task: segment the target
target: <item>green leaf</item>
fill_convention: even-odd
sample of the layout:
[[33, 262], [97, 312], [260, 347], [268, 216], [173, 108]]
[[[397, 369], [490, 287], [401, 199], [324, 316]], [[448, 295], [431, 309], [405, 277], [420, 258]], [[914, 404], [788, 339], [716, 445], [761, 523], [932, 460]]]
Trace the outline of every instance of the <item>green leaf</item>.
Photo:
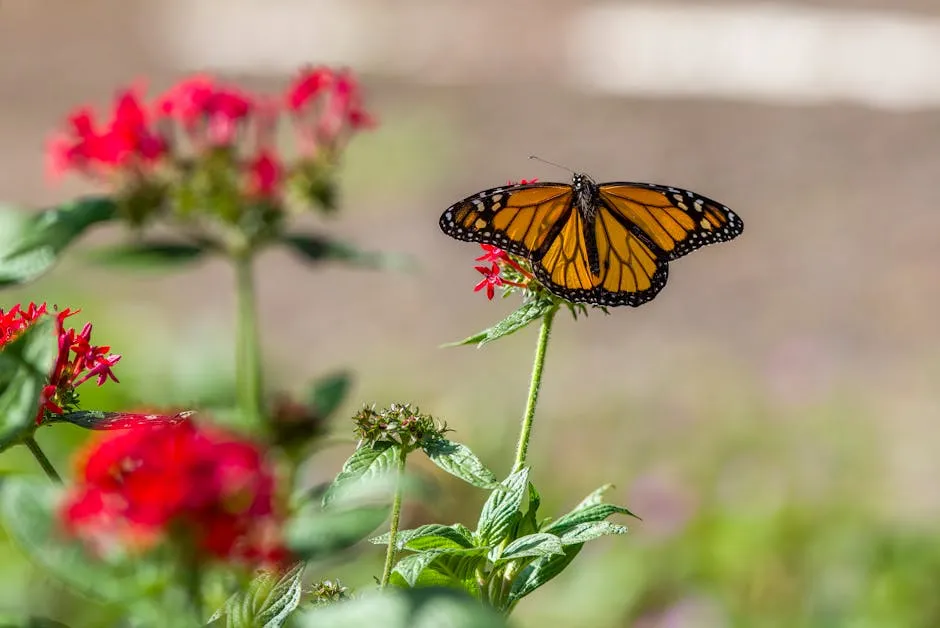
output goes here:
[[565, 546], [563, 554], [539, 558], [524, 568], [513, 582], [508, 598], [510, 605], [529, 594], [555, 577], [568, 566], [582, 549], [583, 544]]
[[[449, 526], [438, 524], [428, 524], [412, 530], [400, 531], [396, 538], [397, 549], [401, 550], [405, 548], [415, 551], [422, 551], [438, 549], [461, 549], [473, 547], [473, 539], [472, 532], [460, 523]], [[389, 541], [389, 532], [369, 540], [373, 543], [387, 545]]]
[[2, 377], [0, 384], [0, 451], [30, 433], [34, 429], [42, 390], [47, 385], [58, 351], [55, 317], [46, 315], [39, 319], [17, 338], [4, 346], [0, 354], [0, 373]]
[[336, 497], [337, 493], [353, 483], [385, 476], [393, 472], [397, 467], [400, 453], [398, 448], [387, 442], [383, 442], [372, 445], [364, 444], [357, 449], [344, 464], [342, 469], [325, 493], [322, 500], [323, 505], [327, 506]]
[[527, 493], [529, 468], [524, 468], [509, 476], [498, 488], [494, 489], [482, 509], [476, 533], [481, 545], [487, 545], [498, 542], [506, 536], [521, 516], [520, 509], [523, 500]]
[[476, 456], [469, 448], [459, 443], [442, 438], [426, 442], [422, 448], [428, 456], [438, 467], [472, 485], [482, 488], [492, 488], [498, 485], [497, 477]]
[[508, 628], [505, 620], [495, 612], [460, 591], [434, 587], [415, 589], [389, 589], [383, 592], [375, 592], [352, 599], [309, 611], [298, 616], [296, 622], [297, 628], [361, 628], [365, 626], [380, 626], [384, 628]]
[[536, 533], [516, 539], [500, 551], [500, 546], [493, 547], [488, 556], [492, 562], [509, 560], [527, 557], [538, 557], [558, 555], [564, 553], [562, 542], [557, 535], [546, 533]]
[[[59, 206], [29, 215], [24, 219], [4, 215], [0, 216], [0, 224], [12, 231], [5, 234], [0, 244], [0, 287], [24, 283], [38, 278], [53, 266], [62, 252], [91, 226], [98, 223], [113, 220], [117, 214], [116, 204], [109, 197], [84, 197]], [[22, 213], [16, 210], [5, 209], [0, 214]]]
[[414, 587], [423, 570], [428, 567], [431, 563], [444, 553], [444, 549], [439, 551], [427, 551], [408, 555], [398, 561], [393, 569], [394, 572], [400, 574], [409, 587]]
[[62, 488], [50, 485], [45, 478], [12, 477], [5, 480], [0, 495], [0, 509], [6, 529], [14, 541], [32, 561], [56, 578], [94, 599], [123, 602], [139, 598], [144, 590], [164, 576], [147, 561], [119, 559], [110, 560], [92, 559], [79, 543], [65, 538], [59, 531], [57, 507]]
[[119, 412], [93, 411], [78, 411], [69, 413], [50, 415], [44, 424], [59, 423], [69, 423], [86, 429], [97, 430], [112, 430], [123, 429], [145, 425], [168, 425], [178, 423], [195, 413], [191, 411], [180, 412], [175, 415], [162, 415]]
[[521, 307], [492, 327], [482, 331], [461, 341], [445, 344], [444, 347], [475, 344], [479, 347], [500, 338], [517, 332], [531, 323], [540, 319], [554, 309], [558, 309], [558, 305], [551, 297], [544, 295], [538, 295], [523, 303]]
[[250, 582], [246, 591], [233, 594], [220, 609], [209, 619], [209, 623], [222, 619], [226, 620], [224, 624], [227, 628], [238, 628], [244, 626], [263, 628], [279, 628], [285, 624], [289, 616], [299, 605], [302, 595], [302, 581], [305, 563], [298, 563], [281, 573], [263, 571]]
[[517, 528], [515, 536], [519, 537], [535, 533], [539, 531], [539, 523], [537, 519], [538, 511], [541, 501], [540, 494], [531, 482], [528, 485], [529, 504], [525, 514]]
[[385, 505], [359, 505], [346, 507], [333, 507], [322, 509], [311, 506], [302, 509], [288, 521], [284, 532], [287, 545], [297, 557], [307, 560], [321, 558], [350, 547], [363, 540], [377, 529], [388, 516], [389, 508]]
[[150, 241], [124, 243], [97, 248], [85, 254], [88, 260], [100, 265], [135, 270], [160, 270], [184, 267], [202, 259], [210, 252], [206, 246], [173, 242]]
[[558, 537], [563, 545], [568, 545], [579, 544], [599, 538], [603, 536], [627, 534], [628, 530], [626, 526], [619, 525], [604, 521], [596, 521], [594, 522], [587, 522], [578, 524], [568, 529]]
[[318, 418], [327, 419], [335, 412], [347, 395], [352, 384], [352, 377], [350, 373], [343, 371], [328, 375], [317, 380], [310, 389], [307, 407], [314, 412]]
[[[477, 580], [477, 571], [487, 563], [486, 548], [456, 549], [441, 551], [432, 563], [422, 571], [415, 582], [415, 587], [433, 587], [442, 586], [461, 589], [476, 597], [480, 596], [480, 586]], [[395, 574], [396, 586], [401, 586], [406, 583], [398, 581], [398, 574]]]
[[634, 514], [626, 508], [602, 502], [603, 495], [613, 487], [609, 484], [601, 487], [589, 495], [569, 512], [556, 520], [543, 527], [542, 531], [551, 533], [561, 536], [568, 530], [579, 524], [602, 521], [613, 514], [623, 514], [637, 518]]
[[352, 265], [366, 268], [400, 270], [406, 271], [413, 270], [415, 263], [409, 258], [399, 254], [361, 251], [353, 245], [335, 240], [326, 236], [309, 234], [288, 234], [281, 237], [281, 242], [287, 246], [304, 260], [310, 263], [315, 263], [325, 261], [341, 261]]

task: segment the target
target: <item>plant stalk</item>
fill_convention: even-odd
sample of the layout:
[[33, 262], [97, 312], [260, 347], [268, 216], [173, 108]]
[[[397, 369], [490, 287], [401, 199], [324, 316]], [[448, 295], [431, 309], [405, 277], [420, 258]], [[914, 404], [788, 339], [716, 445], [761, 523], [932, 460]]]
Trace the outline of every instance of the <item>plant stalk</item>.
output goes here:
[[546, 351], [553, 322], [558, 308], [554, 307], [543, 316], [540, 329], [527, 402], [523, 419], [512, 473], [518, 472], [525, 466], [529, 441], [541, 383]]
[[399, 529], [402, 502], [406, 454], [404, 450], [399, 449], [399, 456], [396, 482], [396, 486], [390, 519], [389, 540], [380, 588], [385, 589], [389, 582], [392, 570], [394, 566], [396, 553], [397, 537]]
[[53, 483], [62, 484], [62, 480], [50, 461], [41, 449], [34, 437], [30, 435], [23, 440], [23, 442], [37, 460], [47, 476]]
[[252, 258], [251, 254], [242, 254], [235, 258], [237, 302], [236, 343], [236, 381], [240, 408], [244, 417], [256, 425], [261, 419], [261, 396], [262, 384], [261, 379], [260, 346]]

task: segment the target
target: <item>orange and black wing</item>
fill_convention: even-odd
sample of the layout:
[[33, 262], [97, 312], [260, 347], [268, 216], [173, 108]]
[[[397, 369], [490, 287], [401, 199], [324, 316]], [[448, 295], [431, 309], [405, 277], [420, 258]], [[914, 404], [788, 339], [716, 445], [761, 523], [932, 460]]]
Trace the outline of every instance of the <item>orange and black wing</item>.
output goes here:
[[607, 212], [627, 230], [662, 252], [664, 261], [674, 260], [704, 246], [733, 239], [743, 232], [743, 223], [737, 215], [721, 203], [687, 190], [666, 186], [643, 183], [604, 183], [599, 186], [598, 214], [602, 215]]
[[[533, 269], [537, 279], [552, 292], [570, 301], [590, 303], [607, 306], [638, 306], [652, 299], [665, 286], [668, 276], [668, 267], [658, 249], [626, 228], [608, 212], [596, 212], [594, 230], [586, 230], [584, 219], [579, 212], [574, 210], [553, 240], [544, 244], [542, 249], [532, 256]], [[596, 251], [597, 273], [591, 269], [592, 247]]]
[[535, 183], [531, 184], [498, 187], [483, 191], [456, 203], [444, 211], [439, 223], [443, 232], [459, 240], [491, 244], [513, 254], [528, 258], [554, 238], [571, 214], [576, 213], [572, 206], [572, 189], [570, 185], [557, 183]]

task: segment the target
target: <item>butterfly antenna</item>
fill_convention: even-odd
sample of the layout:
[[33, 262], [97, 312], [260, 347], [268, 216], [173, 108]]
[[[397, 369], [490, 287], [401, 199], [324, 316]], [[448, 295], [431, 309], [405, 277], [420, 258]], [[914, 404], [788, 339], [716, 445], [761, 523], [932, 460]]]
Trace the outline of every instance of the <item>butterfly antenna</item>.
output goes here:
[[528, 159], [533, 159], [552, 166], [557, 167], [566, 171], [572, 174], [576, 174], [573, 170], [562, 165], [542, 158], [538, 156], [534, 155], [530, 155]]

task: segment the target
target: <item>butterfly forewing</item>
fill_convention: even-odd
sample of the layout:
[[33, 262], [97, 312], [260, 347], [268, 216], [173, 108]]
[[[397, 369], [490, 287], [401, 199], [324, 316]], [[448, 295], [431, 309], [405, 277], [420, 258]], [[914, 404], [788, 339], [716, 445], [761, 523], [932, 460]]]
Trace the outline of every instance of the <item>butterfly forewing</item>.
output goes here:
[[571, 186], [564, 184], [538, 183], [494, 188], [469, 197], [451, 206], [441, 215], [440, 228], [447, 234], [459, 240], [491, 244], [522, 257], [528, 257], [543, 245], [553, 226], [564, 218], [563, 214], [571, 210]]
[[605, 183], [598, 187], [602, 205], [625, 222], [644, 234], [664, 252], [666, 261], [675, 259], [703, 246], [732, 239], [742, 232], [743, 224], [738, 216], [722, 204], [693, 192], [672, 187], [641, 183]]

